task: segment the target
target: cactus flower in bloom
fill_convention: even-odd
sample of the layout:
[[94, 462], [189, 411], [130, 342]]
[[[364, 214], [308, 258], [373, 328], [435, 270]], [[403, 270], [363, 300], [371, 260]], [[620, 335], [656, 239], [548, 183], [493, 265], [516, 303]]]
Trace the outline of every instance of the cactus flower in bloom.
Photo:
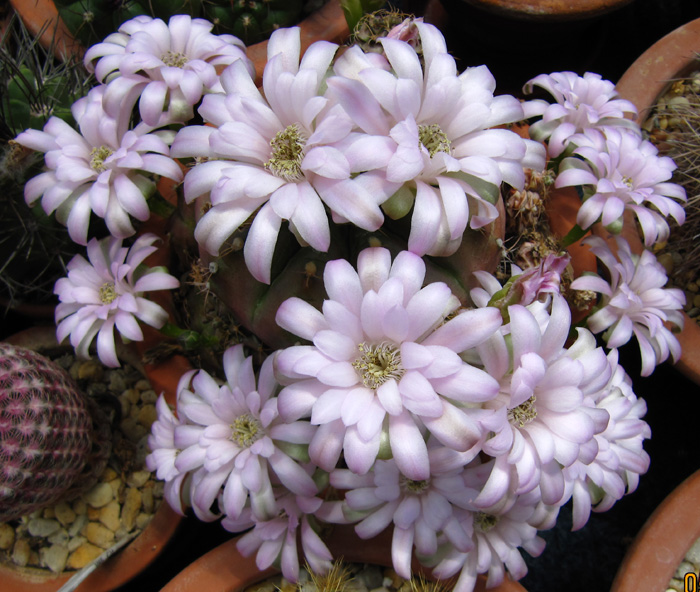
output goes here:
[[182, 180], [182, 170], [168, 155], [170, 150], [164, 140], [140, 126], [132, 130], [127, 130], [131, 111], [124, 104], [114, 118], [109, 116], [103, 110], [104, 87], [96, 87], [88, 95], [73, 104], [72, 113], [79, 127], [79, 132], [57, 117], [50, 118], [42, 131], [30, 129], [18, 135], [16, 141], [25, 146], [45, 153], [46, 171], [29, 180], [25, 186], [25, 198], [30, 207], [40, 196], [43, 209], [49, 214], [55, 211], [58, 219], [66, 225], [72, 240], [83, 245], [87, 244], [88, 229], [91, 212], [104, 219], [111, 234], [117, 238], [125, 238], [135, 233], [130, 216], [142, 221], [149, 219], [150, 211], [145, 197], [155, 190], [154, 183], [144, 173], [161, 175], [177, 181]]
[[612, 253], [604, 240], [599, 237], [589, 237], [585, 242], [590, 245], [591, 250], [606, 267], [610, 277], [609, 281], [597, 276], [581, 276], [570, 285], [573, 289], [594, 291], [602, 294], [602, 300], [597, 311], [588, 318], [587, 323], [593, 333], [605, 332], [603, 336], [609, 348], [618, 348], [628, 342], [633, 335], [638, 339], [642, 360], [642, 376], [650, 375], [656, 365], [664, 361], [670, 356], [676, 361], [680, 355], [680, 345], [677, 339], [664, 323], [668, 321], [681, 329], [683, 325], [683, 307], [685, 303], [685, 293], [677, 288], [665, 288], [667, 281], [667, 272], [648, 249], [637, 255], [632, 253], [627, 242], [621, 238], [617, 238], [617, 257]]
[[143, 334], [137, 320], [157, 328], [161, 327], [167, 320], [167, 312], [159, 305], [143, 297], [144, 292], [159, 290], [169, 290], [179, 287], [179, 281], [161, 268], [148, 268], [141, 265], [145, 258], [157, 250], [153, 243], [158, 239], [154, 234], [144, 234], [138, 238], [130, 248], [124, 247], [121, 240], [111, 237], [100, 240], [92, 239], [87, 246], [88, 261], [81, 255], [76, 255], [67, 265], [68, 275], [56, 282], [55, 291], [60, 301], [56, 308], [57, 336], [59, 343], [70, 335], [70, 342], [80, 357], [86, 358], [91, 343], [97, 336], [97, 355], [106, 366], [119, 367], [114, 335], [114, 328], [124, 337], [133, 341], [143, 341]]
[[423, 287], [426, 269], [423, 259], [405, 250], [392, 261], [389, 250], [382, 248], [363, 249], [358, 258], [357, 271], [344, 259], [326, 263], [324, 281], [328, 297], [320, 311], [298, 298], [290, 298], [281, 305], [277, 314], [277, 324], [313, 344], [289, 347], [276, 355], [277, 370], [284, 387], [279, 396], [280, 415], [287, 420], [308, 416], [319, 428], [309, 445], [310, 458], [325, 470], [333, 470], [342, 450], [349, 469], [362, 475], [371, 469], [384, 440], [400, 471], [409, 479], [422, 480], [430, 476], [430, 463], [423, 433], [427, 428], [443, 445], [465, 453], [481, 437], [482, 425], [470, 415], [469, 405], [491, 399], [498, 393], [498, 383], [487, 373], [464, 362], [458, 354], [486, 340], [502, 323], [500, 312], [494, 308], [463, 311], [446, 320], [460, 305], [448, 286], [438, 281]]
[[574, 156], [563, 160], [555, 187], [582, 186], [584, 190], [584, 200], [577, 214], [577, 224], [582, 228], [587, 229], [599, 220], [606, 226], [620, 223], [625, 209], [631, 210], [638, 219], [646, 246], [667, 240], [670, 232], [666, 217], [671, 216], [680, 225], [685, 221], [685, 212], [682, 202], [686, 202], [686, 192], [680, 185], [669, 182], [676, 167], [671, 158], [658, 155], [658, 150], [652, 143], [629, 131], [606, 128], [604, 133], [598, 130], [590, 130], [571, 138]]
[[193, 108], [207, 92], [222, 92], [218, 72], [238, 59], [243, 63], [251, 76], [255, 76], [254, 67], [246, 56], [244, 44], [233, 35], [212, 35], [213, 24], [203, 19], [193, 19], [187, 15], [173, 15], [168, 23], [142, 14], [122, 24], [119, 31], [108, 36], [104, 41], [93, 46], [86, 52], [84, 62], [89, 71], [94, 72], [98, 80], [106, 85], [105, 110], [114, 117], [124, 108], [130, 111], [138, 100], [141, 118], [149, 126], [158, 127], [177, 122], [184, 123], [194, 116]]
[[614, 84], [597, 74], [586, 72], [582, 77], [572, 72], [556, 72], [549, 74], [541, 74], [526, 83], [523, 90], [528, 94], [533, 93], [533, 87], [538, 86], [552, 95], [556, 103], [550, 104], [543, 100], [533, 100], [524, 105], [526, 117], [541, 115], [543, 118], [530, 125], [530, 134], [534, 139], [542, 141], [547, 140], [549, 157], [557, 157], [565, 150], [572, 135], [583, 132], [588, 129], [606, 126], [616, 126], [634, 130], [639, 134], [637, 125], [625, 116], [635, 116], [638, 110], [631, 101], [619, 98]]

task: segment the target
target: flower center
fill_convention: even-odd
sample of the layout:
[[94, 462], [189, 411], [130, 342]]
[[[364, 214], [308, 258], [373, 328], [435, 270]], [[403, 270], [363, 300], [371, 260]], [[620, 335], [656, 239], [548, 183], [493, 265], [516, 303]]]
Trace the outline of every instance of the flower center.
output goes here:
[[444, 152], [450, 155], [451, 149], [451, 143], [444, 131], [436, 124], [429, 125], [418, 125], [419, 137], [419, 141], [428, 151], [431, 158], [438, 152]]
[[512, 409], [508, 410], [507, 415], [509, 422], [514, 425], [518, 425], [519, 427], [523, 427], [532, 421], [537, 417], [537, 413], [535, 405], [536, 398], [533, 394], [530, 398], [520, 405]]
[[250, 446], [264, 435], [260, 422], [249, 414], [245, 414], [235, 419], [231, 427], [232, 431], [231, 439], [237, 443], [241, 447], [246, 448]]
[[303, 152], [305, 144], [305, 140], [301, 133], [297, 124], [292, 124], [283, 130], [277, 133], [270, 143], [272, 150], [271, 158], [263, 165], [273, 174], [288, 181], [299, 181], [303, 176], [301, 168], [301, 163], [303, 159]]
[[99, 289], [99, 298], [103, 304], [110, 304], [116, 299], [118, 295], [115, 286], [114, 282], [105, 282]]
[[374, 390], [390, 379], [399, 380], [405, 371], [401, 365], [401, 358], [399, 349], [394, 344], [384, 343], [377, 345], [368, 345], [364, 342], [358, 345], [358, 349], [363, 354], [353, 362], [353, 366], [357, 371], [365, 387], [369, 388]]
[[180, 52], [175, 53], [168, 51], [161, 56], [161, 61], [167, 66], [173, 67], [182, 68], [188, 63], [188, 59], [186, 55]]
[[402, 476], [400, 479], [400, 484], [401, 488], [410, 493], [415, 494], [420, 494], [430, 487], [430, 479], [420, 480], [413, 480]]
[[634, 187], [633, 181], [631, 177], [627, 176], [623, 176], [622, 183], [628, 187], [629, 189], [633, 189]]
[[90, 154], [90, 166], [94, 171], [99, 172], [106, 170], [106, 165], [105, 167], [104, 162], [113, 152], [111, 149], [103, 145], [99, 147], [93, 148]]
[[481, 511], [477, 511], [474, 517], [474, 527], [483, 533], [486, 533], [492, 529], [496, 525], [498, 521], [498, 517]]

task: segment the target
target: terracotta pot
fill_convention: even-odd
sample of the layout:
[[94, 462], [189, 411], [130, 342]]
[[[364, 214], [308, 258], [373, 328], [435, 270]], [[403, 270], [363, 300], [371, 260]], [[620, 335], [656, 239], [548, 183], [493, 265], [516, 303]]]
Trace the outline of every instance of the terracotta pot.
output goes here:
[[[696, 19], [671, 32], [653, 45], [634, 62], [621, 78], [616, 87], [622, 97], [631, 101], [637, 106], [639, 113], [638, 122], [644, 121], [659, 97], [663, 94], [674, 79], [685, 76], [698, 67], [697, 61], [693, 62], [695, 55], [700, 49], [700, 19]], [[682, 355], [675, 367], [696, 383], [700, 385], [700, 326], [686, 314], [684, 327], [678, 336], [682, 349]], [[628, 218], [624, 224], [628, 230], [634, 229], [634, 221]], [[641, 251], [642, 245], [637, 235], [634, 239], [637, 252]]]
[[[163, 501], [147, 526], [135, 539], [100, 566], [85, 579], [77, 589], [78, 592], [109, 592], [126, 583], [148, 567], [163, 551], [183, 518], [171, 509], [167, 502]], [[55, 592], [69, 579], [73, 572], [69, 572], [56, 576], [44, 570], [21, 570], [0, 562], [0, 578], [3, 590], [14, 592]], [[59, 347], [55, 340], [55, 327], [37, 327], [20, 332], [6, 340], [12, 343], [33, 349], [46, 349]], [[161, 389], [170, 403], [174, 403], [179, 375], [188, 368], [177, 368], [171, 364], [167, 369], [158, 367], [155, 379], [151, 381], [154, 390]], [[119, 352], [120, 359], [127, 361], [132, 365], [143, 370], [150, 381], [152, 372], [141, 365], [139, 356], [132, 350], [126, 348]]]
[[[53, 0], [9, 0], [32, 34], [36, 35], [43, 30], [40, 40], [44, 47], [49, 47], [53, 38], [57, 53], [64, 59], [72, 54], [83, 55], [84, 49], [74, 39], [61, 19], [55, 6]], [[302, 52], [314, 41], [322, 39], [339, 43], [345, 40], [349, 33], [346, 21], [338, 0], [331, 0], [300, 23], [302, 47]], [[255, 67], [259, 82], [267, 57], [267, 40], [248, 47], [247, 52]]]
[[[244, 558], [236, 548], [238, 536], [207, 553], [186, 568], [163, 588], [160, 592], [199, 592], [203, 590], [207, 592], [239, 592], [249, 586], [277, 574], [276, 570], [271, 568], [261, 572], [255, 564], [255, 557]], [[389, 529], [373, 539], [367, 540], [359, 539], [352, 528], [345, 526], [335, 526], [326, 541], [334, 557], [342, 557], [347, 563], [369, 563], [384, 566], [391, 566], [390, 548], [391, 542], [391, 533]], [[495, 592], [527, 592], [518, 582], [507, 579], [500, 586], [489, 589]], [[474, 592], [485, 592], [485, 578], [480, 576]], [[421, 571], [415, 559], [412, 568], [415, 573], [423, 573], [427, 577], [430, 573]]]
[[530, 21], [538, 21], [549, 20], [554, 21], [579, 20], [598, 16], [620, 8], [633, 0], [459, 0], [480, 9], [511, 18]]
[[668, 495], [643, 526], [625, 557], [611, 588], [611, 592], [632, 592], [666, 590], [670, 581], [688, 550], [700, 536], [700, 470], [689, 477]]

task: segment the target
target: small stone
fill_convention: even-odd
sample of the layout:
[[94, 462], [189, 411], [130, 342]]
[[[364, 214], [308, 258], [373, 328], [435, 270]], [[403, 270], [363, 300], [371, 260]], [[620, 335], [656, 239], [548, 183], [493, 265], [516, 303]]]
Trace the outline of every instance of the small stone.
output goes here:
[[90, 521], [97, 521], [99, 518], [101, 512], [101, 508], [98, 508], [88, 507], [87, 512], [87, 516]]
[[79, 532], [81, 532], [88, 522], [88, 518], [86, 513], [78, 514], [75, 521], [71, 524], [68, 530], [70, 536], [73, 537], [77, 536]]
[[101, 548], [89, 543], [84, 543], [71, 553], [66, 564], [68, 568], [76, 570], [83, 568], [89, 563], [101, 555], [103, 551]]
[[13, 546], [15, 539], [15, 531], [9, 524], [5, 523], [0, 523], [0, 550], [9, 550]]
[[698, 284], [694, 282], [691, 282], [686, 285], [686, 289], [690, 292], [692, 293], [696, 293], [700, 291], [700, 286], [698, 286]]
[[76, 519], [76, 514], [71, 505], [65, 502], [61, 502], [55, 506], [55, 518], [59, 521], [61, 525], [66, 526], [72, 523]]
[[151, 481], [146, 483], [142, 489], [142, 507], [145, 512], [149, 513], [153, 513], [155, 506], [155, 502], [153, 492], [153, 482]]
[[84, 500], [93, 508], [100, 508], [104, 506], [113, 499], [113, 492], [111, 486], [107, 483], [102, 482], [95, 485], [93, 488], [83, 495]]
[[50, 508], [45, 508], [42, 513], [42, 517], [44, 518], [51, 519], [55, 518], [55, 509], [52, 507], [48, 507]]
[[117, 500], [113, 500], [108, 504], [100, 509], [99, 522], [108, 528], [113, 532], [119, 528], [120, 524], [120, 518], [121, 506]]
[[148, 481], [152, 474], [148, 471], [136, 471], [127, 476], [126, 482], [129, 486], [133, 487], [140, 488]]
[[122, 478], [116, 478], [108, 482], [113, 491], [114, 497], [117, 498], [120, 496], [123, 483], [121, 479]]
[[32, 536], [43, 537], [48, 537], [61, 529], [61, 525], [57, 519], [35, 518], [30, 520], [27, 527], [29, 532]]
[[39, 566], [40, 564], [40, 560], [38, 552], [34, 550], [33, 549], [30, 553], [29, 558], [28, 565], [33, 566]]
[[127, 386], [127, 383], [123, 371], [114, 370], [108, 373], [108, 386], [109, 390], [115, 393], [119, 393], [125, 390]]
[[155, 404], [158, 398], [158, 396], [153, 389], [149, 389], [141, 392], [141, 401], [145, 404]]
[[87, 504], [84, 499], [80, 498], [72, 502], [72, 508], [76, 515], [86, 514], [87, 510]]
[[115, 533], [103, 525], [95, 522], [89, 522], [86, 527], [84, 533], [89, 542], [98, 547], [105, 549], [111, 547], [114, 542]]
[[43, 547], [40, 551], [40, 563], [55, 573], [61, 573], [65, 568], [69, 552], [66, 546], [61, 544], [54, 544], [49, 547]]
[[683, 581], [685, 574], [689, 573], [694, 572], [695, 568], [692, 564], [686, 561], [682, 561], [677, 569], [674, 577]]
[[700, 537], [690, 548], [686, 554], [686, 560], [696, 565], [700, 565]]
[[137, 418], [137, 422], [141, 425], [145, 427], [150, 429], [151, 425], [156, 421], [157, 417], [157, 412], [154, 404], [146, 404], [139, 410]]
[[673, 256], [669, 253], [662, 253], [657, 258], [658, 262], [661, 264], [669, 275], [671, 274], [674, 268]]
[[121, 416], [124, 417], [128, 417], [130, 413], [131, 408], [131, 404], [129, 400], [125, 397], [120, 396], [118, 399], [120, 403], [121, 407]]
[[18, 539], [15, 543], [13, 548], [12, 555], [12, 560], [14, 564], [21, 567], [25, 566], [29, 563], [30, 559], [31, 551], [30, 547], [27, 541], [23, 539]]
[[693, 297], [692, 303], [693, 307], [698, 308], [700, 308], [700, 294], [697, 295]]
[[135, 520], [135, 524], [138, 530], [143, 530], [150, 521], [152, 517], [152, 514], [143, 512], [138, 514]]
[[81, 363], [78, 372], [78, 378], [90, 380], [94, 382], [97, 382], [101, 380], [103, 376], [104, 370], [103, 366], [94, 360], [88, 360]]
[[46, 538], [50, 544], [66, 545], [70, 539], [67, 529], [63, 528]]
[[136, 419], [128, 417], [120, 422], [120, 428], [122, 432], [128, 440], [134, 443], [138, 442], [147, 433], [147, 429], [143, 426], [137, 423]]
[[366, 569], [362, 570], [361, 574], [363, 582], [370, 590], [382, 587], [383, 583], [383, 578], [382, 567], [375, 565], [368, 565]]
[[112, 468], [110, 467], [106, 467], [101, 476], [101, 480], [105, 482], [109, 482], [118, 477], [118, 473]]
[[140, 511], [141, 505], [141, 492], [137, 489], [132, 487], [127, 490], [123, 506], [122, 508], [121, 519], [122, 524], [127, 531], [127, 532], [132, 530], [134, 526], [136, 517]]
[[70, 553], [74, 552], [74, 551], [87, 542], [86, 538], [82, 536], [75, 536], [70, 538], [67, 544], [67, 547]]
[[151, 385], [149, 381], [146, 378], [139, 380], [134, 384], [134, 388], [138, 390], [139, 391], [144, 391], [149, 390], [151, 389]]
[[126, 390], [121, 393], [121, 397], [125, 397], [131, 404], [137, 404], [140, 398], [140, 394], [138, 390], [132, 388]]

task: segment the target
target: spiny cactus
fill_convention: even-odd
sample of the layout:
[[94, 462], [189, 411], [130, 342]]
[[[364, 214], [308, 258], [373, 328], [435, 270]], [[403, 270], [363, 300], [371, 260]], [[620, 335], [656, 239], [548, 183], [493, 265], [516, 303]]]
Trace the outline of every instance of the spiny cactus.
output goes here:
[[173, 14], [188, 14], [194, 17], [204, 17], [215, 24], [214, 34], [234, 34], [247, 44], [252, 44], [267, 38], [275, 29], [292, 25], [298, 21], [302, 12], [303, 4], [302, 0], [56, 0], [56, 4], [62, 19], [72, 34], [86, 46], [100, 41], [119, 28], [122, 23], [138, 15], [146, 15], [162, 19], [167, 22]]
[[51, 360], [31, 350], [2, 342], [0, 346], [0, 522], [9, 521], [64, 499], [70, 499], [92, 485], [104, 468], [110, 452], [110, 428], [105, 416], [92, 401], [80, 393], [68, 374]]

